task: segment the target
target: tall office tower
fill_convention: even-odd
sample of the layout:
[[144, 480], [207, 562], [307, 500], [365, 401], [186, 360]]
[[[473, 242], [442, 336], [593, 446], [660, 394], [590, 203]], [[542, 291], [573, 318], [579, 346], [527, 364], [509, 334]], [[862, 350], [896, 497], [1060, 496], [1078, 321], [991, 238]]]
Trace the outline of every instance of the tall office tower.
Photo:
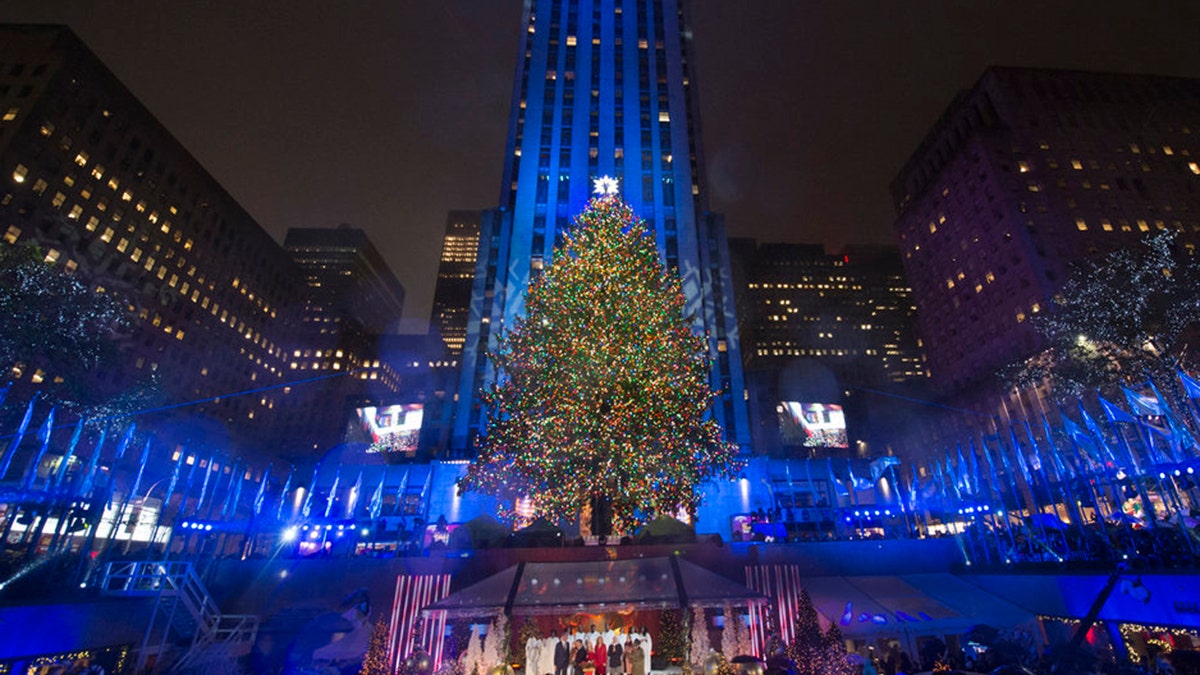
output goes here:
[[303, 271], [309, 288], [304, 321], [315, 327], [322, 323], [335, 331], [339, 323], [352, 322], [368, 333], [381, 334], [393, 330], [403, 314], [405, 290], [364, 231], [343, 224], [335, 228], [290, 228], [285, 236], [284, 247]]
[[[123, 346], [131, 366], [126, 370], [93, 374], [118, 391], [152, 370], [159, 373], [167, 402], [204, 401], [172, 412], [199, 422], [194, 430], [220, 428], [213, 444], [266, 443], [256, 428], [277, 402], [281, 391], [269, 387], [290, 378], [286, 363], [295, 335], [294, 311], [302, 307], [303, 280], [289, 257], [68, 28], [52, 26], [3, 26], [0, 31], [0, 223], [4, 245], [38, 244], [48, 262], [127, 303], [136, 330]], [[57, 375], [52, 364], [28, 363], [5, 377], [43, 391]], [[267, 388], [255, 396], [227, 396], [250, 388]]]
[[722, 392], [714, 404], [714, 417], [724, 426], [728, 439], [748, 448], [744, 392], [724, 226], [720, 216], [708, 212], [691, 50], [692, 35], [679, 0], [536, 0], [525, 4], [499, 209], [485, 214], [464, 352], [460, 396], [452, 441], [456, 448], [470, 448], [484, 421], [476, 393], [494, 377], [485, 354], [522, 311], [527, 285], [550, 263], [555, 245], [561, 241], [574, 215], [584, 210], [597, 176], [613, 176], [619, 181], [621, 195], [647, 223], [668, 266], [678, 269], [686, 298], [686, 312], [697, 330], [707, 333], [713, 362], [712, 386]]
[[432, 307], [430, 326], [444, 343], [447, 359], [457, 362], [461, 356], [465, 340], [478, 252], [482, 212], [458, 210], [448, 212]]
[[1134, 246], [1151, 232], [1177, 230], [1179, 245], [1192, 249], [1200, 237], [1200, 80], [1164, 77], [991, 67], [970, 90], [958, 95], [894, 180], [891, 190], [898, 215], [895, 225], [917, 306], [934, 388], [945, 397], [990, 387], [997, 367], [1035, 353], [1043, 346], [1028, 319], [1048, 309], [1075, 262], [1117, 248]]
[[298, 344], [288, 358], [291, 375], [317, 379], [304, 386], [289, 388], [277, 414], [279, 425], [275, 433], [279, 449], [290, 456], [318, 453], [344, 440], [347, 422], [359, 407], [393, 402], [400, 395], [402, 380], [399, 371], [409, 360], [395, 361], [380, 346], [381, 336], [393, 330], [402, 317], [405, 290], [364, 231], [342, 224], [335, 228], [291, 228], [286, 232], [284, 247], [304, 274], [308, 289]]
[[[821, 448], [785, 433], [796, 426], [787, 416], [805, 406], [843, 405], [848, 431], [846, 452], [866, 451], [871, 440], [886, 438], [888, 423], [881, 416], [889, 401], [882, 392], [912, 391], [922, 386], [926, 378], [917, 330], [915, 311], [898, 250], [890, 246], [851, 246], [839, 254], [828, 254], [821, 245], [761, 243], [745, 238], [730, 241], [738, 287], [738, 307], [755, 447], [760, 451], [793, 453], [805, 446], [810, 454]], [[824, 448], [838, 454], [838, 445]]]

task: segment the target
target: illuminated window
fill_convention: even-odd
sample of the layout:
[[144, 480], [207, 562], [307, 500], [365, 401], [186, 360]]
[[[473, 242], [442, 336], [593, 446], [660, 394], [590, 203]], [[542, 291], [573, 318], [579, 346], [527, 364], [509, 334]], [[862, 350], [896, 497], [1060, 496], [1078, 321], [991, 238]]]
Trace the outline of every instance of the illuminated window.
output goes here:
[[18, 164], [15, 169], [13, 174], [13, 178], [14, 182], [20, 183], [24, 182], [28, 173], [28, 168], [21, 164]]
[[1194, 175], [1195, 174], [1200, 175], [1200, 165], [1196, 162], [1189, 162], [1188, 166]]
[[68, 218], [73, 219], [78, 219], [82, 215], [83, 209], [80, 205], [74, 205], [68, 215]]
[[1018, 163], [1019, 173], [1028, 173], [1031, 169], [1030, 164], [1025, 161], [1019, 161]]
[[130, 256], [133, 262], [138, 262], [143, 254], [142, 249], [135, 247], [133, 251]]
[[122, 193], [121, 197], [122, 201], [128, 202], [132, 200], [133, 196], [132, 191], [127, 190]]
[[55, 125], [47, 120], [41, 125], [40, 129], [40, 133], [43, 137], [47, 137], [51, 135], [55, 129]]
[[1150, 228], [1146, 220], [1138, 220], [1137, 223], [1139, 230], [1143, 232], [1148, 232]]
[[566, 46], [577, 46], [577, 37], [573, 35], [569, 35], [566, 39]]
[[101, 179], [104, 172], [104, 168], [100, 165], [96, 165], [93, 169], [91, 173], [92, 176], [97, 179]]
[[659, 111], [659, 122], [664, 122], [662, 123], [670, 122], [670, 117], [668, 111]]
[[4, 237], [4, 241], [9, 244], [15, 244], [18, 240], [22, 231], [19, 227], [13, 226], [9, 226]]
[[61, 207], [65, 201], [66, 195], [61, 192], [57, 192], [51, 202], [54, 207]]
[[115, 177], [111, 177], [107, 184], [109, 188], [113, 190], [117, 190], [119, 186], [119, 180]]
[[89, 157], [88, 153], [84, 151], [80, 151], [77, 155], [74, 160], [76, 164], [80, 166], [84, 166], [87, 164]]
[[1076, 159], [1072, 159], [1071, 162], [1072, 168], [1076, 170], [1083, 170], [1083, 165], [1081, 161]]
[[1078, 217], [1075, 222], [1076, 226], [1079, 231], [1087, 231], [1088, 227], [1084, 219]]
[[119, 240], [119, 241], [116, 247], [119, 252], [123, 253], [127, 250], [129, 243], [128, 239], [123, 238]]
[[1108, 219], [1104, 219], [1101, 224], [1103, 230], [1109, 232], [1113, 231], [1113, 227], [1112, 223]]
[[61, 254], [57, 249], [50, 249], [47, 253], [44, 259], [44, 263], [51, 264], [57, 262]]
[[106, 228], [104, 232], [101, 236], [101, 240], [106, 243], [110, 242], [115, 234], [115, 231], [111, 228]]
[[9, 109], [3, 116], [3, 121], [10, 121], [16, 118], [19, 113], [19, 108], [14, 107]]
[[39, 196], [42, 195], [47, 188], [49, 183], [42, 179], [38, 179], [32, 188], [32, 191]]
[[89, 218], [89, 219], [85, 226], [86, 231], [91, 232], [95, 231], [98, 225], [99, 221], [97, 217], [94, 216]]

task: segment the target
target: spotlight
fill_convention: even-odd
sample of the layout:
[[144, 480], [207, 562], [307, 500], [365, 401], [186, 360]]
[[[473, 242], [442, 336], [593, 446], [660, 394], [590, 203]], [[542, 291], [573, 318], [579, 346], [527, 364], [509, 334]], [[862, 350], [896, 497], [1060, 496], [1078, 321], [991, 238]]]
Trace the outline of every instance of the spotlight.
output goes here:
[[362, 528], [361, 533], [362, 536], [368, 536], [369, 534], [369, 529], [367, 528]]
[[297, 529], [293, 526], [285, 529], [282, 534], [282, 539], [285, 543], [289, 543], [295, 541], [297, 537], [298, 533]]

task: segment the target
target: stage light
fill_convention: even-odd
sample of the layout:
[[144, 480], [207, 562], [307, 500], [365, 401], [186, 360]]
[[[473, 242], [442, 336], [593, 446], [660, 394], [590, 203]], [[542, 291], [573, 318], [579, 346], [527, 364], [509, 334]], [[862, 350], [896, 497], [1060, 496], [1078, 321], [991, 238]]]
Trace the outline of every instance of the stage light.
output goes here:
[[211, 524], [206, 524], [204, 528], [206, 531], [210, 531], [213, 529], [213, 525]]
[[280, 577], [283, 578], [287, 578], [288, 574], [288, 570], [285, 569], [280, 572]]
[[286, 543], [290, 543], [296, 540], [298, 533], [297, 529], [293, 526], [285, 529], [282, 534], [282, 540]]
[[367, 528], [362, 528], [361, 531], [361, 535], [364, 536], [368, 536], [369, 534], [369, 529]]

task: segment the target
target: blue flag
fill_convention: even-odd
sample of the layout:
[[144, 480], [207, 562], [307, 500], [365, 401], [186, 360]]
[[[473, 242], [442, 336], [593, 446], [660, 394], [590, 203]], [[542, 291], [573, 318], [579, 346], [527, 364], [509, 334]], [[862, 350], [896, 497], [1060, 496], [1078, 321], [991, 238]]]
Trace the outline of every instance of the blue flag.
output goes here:
[[1098, 395], [1099, 402], [1105, 415], [1111, 423], [1119, 423], [1117, 422], [1136, 424], [1137, 420], [1131, 415], [1127, 413], [1111, 402]]
[[17, 448], [22, 442], [32, 418], [34, 406], [38, 396], [36, 392], [29, 402], [21, 422], [12, 440], [6, 447], [5, 451], [2, 458], [0, 458], [0, 481], [4, 478], [10, 467], [13, 458], [16, 454]]
[[259, 488], [254, 500], [253, 507], [253, 512], [256, 517], [261, 513], [269, 480], [271, 469], [270, 464], [262, 476]]

